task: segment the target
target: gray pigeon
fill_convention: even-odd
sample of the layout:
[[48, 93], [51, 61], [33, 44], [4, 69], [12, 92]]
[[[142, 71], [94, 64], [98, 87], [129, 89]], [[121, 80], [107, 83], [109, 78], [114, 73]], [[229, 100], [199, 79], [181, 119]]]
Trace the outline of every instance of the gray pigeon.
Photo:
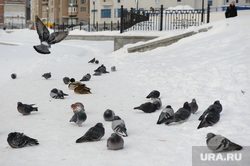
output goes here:
[[107, 143], [107, 148], [110, 150], [117, 150], [122, 149], [124, 145], [124, 141], [123, 138], [115, 133], [112, 133], [110, 137], [108, 138]]
[[110, 72], [106, 71], [106, 68], [103, 64], [100, 66], [95, 70], [93, 71], [97, 73], [98, 72], [103, 74], [108, 73]]
[[196, 113], [198, 109], [198, 105], [195, 99], [192, 99], [191, 103], [189, 103], [191, 110], [192, 114]]
[[174, 111], [170, 105], [167, 105], [169, 106], [165, 106], [167, 107], [163, 109], [158, 119], [157, 124], [161, 124], [166, 122], [167, 119], [171, 117], [174, 113]]
[[154, 90], [150, 92], [146, 97], [147, 98], [159, 98], [160, 94], [160, 92], [156, 90]]
[[201, 121], [198, 127], [196, 128], [199, 129], [205, 127], [212, 126], [217, 123], [220, 119], [220, 113], [215, 112], [217, 111], [212, 111], [215, 109], [213, 108], [208, 112], [207, 113], [203, 118], [202, 120], [201, 118]]
[[52, 78], [51, 77], [51, 72], [47, 73], [45, 73], [41, 76], [44, 77], [46, 79]]
[[199, 120], [205, 119], [204, 118], [208, 112], [210, 112], [212, 110], [214, 112], [220, 113], [222, 110], [222, 106], [220, 102], [221, 101], [216, 100], [213, 104], [208, 107], [199, 118]]
[[191, 110], [188, 102], [185, 102], [182, 108], [178, 109], [177, 112], [174, 113], [173, 116], [167, 119], [165, 124], [169, 124], [175, 122], [182, 123], [188, 120], [191, 114]]
[[65, 77], [64, 76], [63, 81], [65, 84], [69, 84], [70, 80], [69, 77]]
[[53, 88], [50, 93], [50, 95], [52, 98], [59, 99], [64, 99], [64, 96], [68, 96], [68, 94], [66, 94], [61, 90], [54, 88]]
[[124, 120], [122, 120], [119, 116], [115, 116], [113, 121], [112, 122], [112, 128], [115, 133], [119, 135], [124, 137], [128, 136], [127, 131]]
[[33, 111], [38, 111], [38, 109], [39, 108], [35, 107], [32, 106], [36, 104], [29, 104], [31, 105], [27, 104], [24, 104], [20, 102], [17, 103], [17, 108], [18, 112], [19, 112], [24, 115], [28, 115]]
[[77, 112], [76, 111], [70, 120], [70, 122], [74, 122], [78, 125], [81, 126], [83, 122], [85, 122], [87, 118], [87, 116], [85, 112], [86, 111], [81, 111], [83, 110]]
[[158, 108], [159, 107], [155, 104], [151, 102], [146, 102], [146, 103], [139, 105], [141, 106], [134, 107], [134, 109], [138, 109], [141, 110], [146, 113], [150, 113], [155, 112]]
[[50, 54], [49, 48], [51, 47], [51, 44], [55, 44], [60, 42], [61, 41], [68, 36], [68, 31], [53, 32], [51, 35], [49, 31], [40, 19], [36, 16], [35, 21], [36, 25], [36, 29], [41, 43], [40, 45], [34, 46], [33, 47], [38, 53], [45, 54]]
[[89, 142], [98, 141], [104, 136], [105, 132], [105, 130], [102, 123], [97, 123], [97, 124], [89, 129], [83, 136], [76, 140], [76, 143]]
[[91, 79], [91, 75], [88, 73], [89, 74], [84, 75], [82, 79], [79, 81], [89, 81]]
[[220, 135], [216, 135], [213, 133], [208, 133], [207, 136], [207, 141], [206, 139], [207, 146], [211, 151], [216, 152], [230, 151], [237, 150], [241, 150], [243, 147], [237, 144], [232, 142], [228, 139]]
[[7, 141], [9, 145], [13, 148], [21, 148], [27, 146], [37, 145], [39, 144], [37, 140], [29, 137], [23, 134], [24, 133], [15, 132], [11, 132], [13, 133], [9, 133], [8, 136]]
[[104, 112], [103, 116], [105, 121], [113, 121], [115, 116], [115, 114], [112, 110], [108, 109]]

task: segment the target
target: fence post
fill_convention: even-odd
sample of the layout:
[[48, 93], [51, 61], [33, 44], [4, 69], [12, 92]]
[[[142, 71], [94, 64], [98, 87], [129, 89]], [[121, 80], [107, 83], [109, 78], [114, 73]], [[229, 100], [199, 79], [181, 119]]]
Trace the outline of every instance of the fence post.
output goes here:
[[121, 5], [121, 14], [120, 19], [121, 17], [120, 24], [120, 33], [123, 33], [124, 25], [122, 24], [124, 24], [123, 20], [124, 22], [123, 18], [124, 16], [123, 9], [123, 5]]
[[203, 22], [204, 16], [204, 0], [202, 0], [202, 8], [201, 21], [203, 24], [204, 20]]
[[88, 32], [90, 32], [90, 22], [88, 20]]
[[63, 32], [64, 30], [64, 21], [63, 23]]
[[210, 5], [208, 3], [207, 12], [207, 23], [211, 22], [210, 21]]
[[113, 22], [111, 20], [111, 32], [113, 29]]
[[163, 5], [161, 5], [161, 10], [160, 23], [160, 31], [164, 30], [163, 29]]
[[96, 29], [98, 32], [98, 22], [96, 22]]

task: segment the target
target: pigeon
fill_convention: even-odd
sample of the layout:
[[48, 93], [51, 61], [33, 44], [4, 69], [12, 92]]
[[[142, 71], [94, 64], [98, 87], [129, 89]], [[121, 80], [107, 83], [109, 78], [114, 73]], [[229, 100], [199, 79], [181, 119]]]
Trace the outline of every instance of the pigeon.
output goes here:
[[156, 90], [154, 90], [150, 92], [146, 97], [147, 98], [159, 98], [160, 94], [160, 92]]
[[100, 66], [95, 70], [93, 71], [95, 72], [99, 72], [103, 74], [108, 73], [110, 73], [106, 71], [106, 68], [103, 64]]
[[69, 84], [70, 80], [69, 77], [65, 77], [64, 76], [63, 81], [65, 84]]
[[162, 105], [161, 99], [160, 101], [160, 98], [152, 98], [152, 103], [156, 105], [158, 111], [160, 109]]
[[134, 107], [134, 109], [138, 109], [141, 110], [146, 113], [150, 113], [155, 112], [158, 108], [157, 104], [155, 104], [151, 102], [146, 102], [146, 103], [139, 105], [141, 106]]
[[114, 66], [112, 66], [111, 69], [112, 72], [115, 72], [116, 71], [116, 67]]
[[37, 145], [39, 144], [37, 140], [29, 137], [23, 134], [23, 133], [16, 132], [12, 132], [8, 134], [8, 136], [7, 141], [9, 145], [13, 148], [20, 148], [30, 145], [28, 146]]
[[79, 81], [89, 81], [91, 79], [91, 75], [88, 73], [89, 74], [84, 75], [82, 79]]
[[183, 107], [178, 109], [177, 112], [174, 113], [172, 117], [168, 118], [165, 123], [165, 124], [169, 124], [175, 122], [182, 123], [188, 120], [191, 114], [191, 109], [188, 102], [185, 102], [183, 106]]
[[205, 119], [204, 118], [208, 112], [210, 112], [212, 109], [214, 113], [215, 112], [220, 113], [222, 110], [222, 106], [220, 102], [220, 101], [217, 100], [213, 103], [215, 104], [210, 105], [203, 113], [199, 118], [199, 120]]
[[158, 119], [157, 124], [161, 124], [166, 122], [167, 119], [171, 117], [174, 113], [174, 111], [170, 105], [167, 105], [169, 106], [165, 106], [167, 107], [163, 109]]
[[85, 111], [84, 106], [81, 102], [77, 102], [73, 104], [72, 103], [71, 108], [72, 108], [74, 113], [81, 111]]
[[189, 105], [191, 109], [191, 113], [194, 114], [197, 112], [198, 108], [198, 107], [197, 103], [195, 99], [192, 99], [191, 103], [189, 103]]
[[110, 137], [108, 138], [107, 143], [107, 149], [110, 150], [117, 150], [122, 149], [124, 145], [124, 141], [123, 138], [115, 133], [112, 133]]
[[102, 123], [97, 123], [97, 124], [89, 129], [83, 136], [76, 140], [76, 143], [89, 142], [98, 141], [104, 136], [105, 132], [105, 130]]
[[95, 58], [91, 59], [88, 63], [94, 63], [95, 62]]
[[232, 142], [228, 139], [220, 135], [217, 135], [213, 133], [208, 133], [207, 136], [207, 141], [206, 139], [207, 146], [210, 150], [217, 153], [217, 152], [221, 152], [237, 150], [241, 150], [243, 147], [237, 144]]
[[17, 103], [17, 108], [18, 112], [19, 112], [24, 115], [28, 115], [33, 111], [38, 111], [38, 109], [39, 108], [35, 107], [32, 106], [36, 104], [29, 104], [31, 105], [25, 104], [23, 104], [20, 102]]
[[104, 112], [103, 116], [105, 121], [113, 121], [115, 116], [115, 114], [112, 110], [108, 109]]
[[50, 54], [49, 48], [51, 47], [51, 44], [55, 44], [60, 42], [61, 41], [65, 38], [66, 38], [69, 32], [67, 31], [53, 32], [55, 33], [50, 34], [49, 30], [46, 27], [40, 19], [36, 16], [35, 21], [36, 25], [36, 29], [41, 43], [40, 45], [34, 46], [33, 47], [38, 53], [45, 54]]
[[91, 94], [90, 88], [89, 88], [84, 85], [82, 85], [77, 87], [74, 89], [74, 92], [77, 94]]
[[14, 79], [16, 79], [17, 76], [14, 72], [12, 75], [11, 73], [11, 78]]
[[50, 93], [50, 95], [52, 98], [59, 99], [64, 99], [64, 96], [68, 96], [68, 94], [66, 94], [61, 90], [54, 88], [53, 88]]
[[82, 123], [86, 121], [87, 117], [86, 113], [84, 112], [86, 111], [80, 110], [82, 111], [75, 112], [71, 119], [70, 118], [70, 122], [75, 122], [77, 125], [81, 126]]
[[213, 108], [208, 112], [207, 113], [203, 118], [202, 120], [201, 118], [201, 121], [198, 127], [196, 128], [199, 129], [205, 127], [212, 126], [217, 123], [220, 119], [220, 114], [213, 110], [216, 110]]
[[112, 125], [111, 125], [114, 132], [119, 135], [124, 137], [128, 136], [127, 131], [124, 120], [122, 120], [119, 116], [115, 116], [112, 122]]
[[45, 73], [41, 76], [44, 77], [46, 79], [51, 78], [51, 72], [47, 73]]

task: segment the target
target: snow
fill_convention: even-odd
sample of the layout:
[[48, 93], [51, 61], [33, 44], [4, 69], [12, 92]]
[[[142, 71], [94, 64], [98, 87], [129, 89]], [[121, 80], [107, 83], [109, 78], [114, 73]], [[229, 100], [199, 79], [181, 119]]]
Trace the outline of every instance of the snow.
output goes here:
[[178, 5], [174, 7], [169, 7], [168, 10], [193, 10], [193, 8], [191, 6], [187, 5]]
[[[0, 44], [0, 72], [1, 76], [0, 83], [1, 94], [0, 99], [1, 110], [0, 133], [0, 165], [8, 166], [23, 165], [29, 166], [34, 165], [107, 165], [111, 166], [120, 165], [173, 165], [177, 166], [192, 165], [192, 146], [206, 146], [206, 133], [211, 132], [222, 135], [243, 146], [249, 146], [250, 130], [249, 112], [250, 88], [250, 64], [249, 51], [250, 47], [249, 20], [250, 15], [246, 15], [211, 23], [212, 29], [181, 40], [167, 47], [160, 47], [151, 51], [140, 53], [127, 53], [126, 49], [133, 44], [127, 45], [123, 48], [113, 52], [113, 41], [92, 41], [66, 40], [52, 46], [50, 55], [39, 55], [32, 46], [40, 43], [36, 32], [28, 29], [16, 30], [9, 34], [0, 29], [0, 43], [16, 44], [14, 45], [6, 45]], [[170, 104], [175, 111], [182, 106], [185, 101], [191, 102], [192, 98], [196, 99], [199, 106], [198, 112], [190, 117], [187, 122], [177, 125], [156, 125], [161, 110], [148, 114], [132, 109], [137, 106], [149, 100], [145, 98], [151, 90], [160, 90], [163, 107]], [[124, 149], [116, 151], [107, 150], [106, 142], [112, 132], [111, 123], [104, 121], [103, 114], [106, 109], [111, 109], [125, 121], [129, 137], [124, 138]], [[85, 84], [91, 88], [92, 94], [82, 95], [77, 95], [63, 83], [62, 78], [66, 76], [79, 80], [87, 73], [93, 74], [95, 69], [102, 64], [106, 65], [108, 72], [112, 66], [116, 66], [117, 71], [100, 76], [94, 76]], [[220, 121], [214, 126], [197, 130], [198, 118], [207, 107], [216, 100], [220, 100], [223, 106]], [[18, 149], [14, 149], [9, 146], [6, 140], [9, 133], [14, 131], [21, 132], [31, 137], [38, 139], [40, 145]], [[103, 122], [105, 129], [105, 136], [98, 142], [76, 144], [75, 140], [83, 135], [91, 127], [98, 122]], [[73, 112], [70, 106], [76, 102], [83, 102], [88, 117], [81, 127], [69, 122]], [[28, 104], [35, 103], [39, 110], [27, 116], [21, 115], [16, 109], [18, 101]], [[63, 100], [53, 99], [48, 95], [52, 88], [59, 88], [70, 95]], [[48, 71], [52, 73], [51, 79], [46, 80], [40, 76]], [[100, 61], [99, 65], [86, 63], [94, 57]], [[10, 76], [13, 72], [18, 76], [14, 81]], [[177, 32], [169, 31], [163, 32], [162, 36]], [[133, 34], [147, 35], [147, 33], [137, 31]], [[132, 31], [124, 35], [133, 35]]]

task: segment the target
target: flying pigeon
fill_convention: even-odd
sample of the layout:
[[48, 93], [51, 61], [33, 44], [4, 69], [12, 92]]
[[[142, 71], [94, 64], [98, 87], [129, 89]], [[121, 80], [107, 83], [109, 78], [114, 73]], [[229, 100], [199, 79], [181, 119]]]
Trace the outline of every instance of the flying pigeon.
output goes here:
[[12, 132], [8, 134], [8, 136], [7, 141], [9, 145], [13, 148], [20, 148], [30, 145], [28, 146], [37, 145], [39, 144], [37, 140], [29, 137], [23, 134], [23, 133], [16, 132]]
[[87, 117], [86, 113], [85, 112], [81, 110], [82, 111], [75, 112], [71, 119], [70, 118], [70, 122], [74, 122], [78, 125], [81, 126], [82, 123], [86, 121]]
[[208, 133], [207, 136], [207, 141], [206, 139], [207, 146], [211, 151], [216, 152], [230, 151], [237, 150], [241, 150], [243, 147], [237, 144], [232, 142], [228, 139], [220, 135], [217, 135], [213, 133]]
[[84, 106], [81, 102], [77, 102], [73, 104], [72, 103], [71, 108], [72, 108], [74, 113], [81, 111], [85, 111]]
[[95, 62], [95, 58], [91, 59], [88, 63], [94, 63]]
[[208, 112], [210, 112], [212, 110], [214, 112], [220, 113], [222, 110], [222, 106], [220, 102], [221, 101], [216, 100], [213, 104], [208, 107], [199, 118], [199, 120], [205, 119], [204, 118]]
[[192, 99], [191, 103], [189, 103], [190, 109], [191, 107], [191, 112], [192, 114], [196, 113], [198, 109], [198, 105], [195, 99]]
[[107, 143], [107, 149], [110, 150], [117, 150], [122, 149], [124, 145], [124, 141], [123, 138], [115, 133], [112, 133], [110, 137], [108, 138]]
[[83, 136], [76, 140], [76, 143], [89, 142], [98, 141], [104, 136], [105, 132], [105, 130], [102, 123], [97, 123], [97, 124], [89, 129]]
[[141, 106], [134, 107], [134, 109], [138, 109], [141, 110], [146, 113], [150, 113], [155, 112], [158, 108], [159, 107], [155, 104], [151, 102], [146, 102], [146, 103], [139, 105]]
[[171, 117], [174, 113], [174, 111], [170, 105], [167, 105], [169, 106], [165, 106], [167, 107], [163, 109], [158, 119], [157, 124], [161, 124], [166, 122], [167, 119]]
[[159, 98], [160, 94], [160, 92], [156, 90], [154, 90], [150, 92], [146, 97], [147, 98]]
[[112, 125], [111, 125], [114, 132], [119, 135], [124, 137], [128, 136], [127, 131], [124, 120], [122, 120], [119, 116], [115, 116], [112, 122]]
[[113, 121], [115, 116], [115, 114], [112, 110], [108, 109], [104, 112], [103, 116], [105, 121]]
[[182, 123], [188, 120], [191, 114], [191, 110], [188, 102], [185, 102], [183, 106], [183, 107], [178, 109], [177, 112], [174, 113], [173, 116], [167, 119], [165, 124], [169, 124], [175, 122]]
[[47, 73], [45, 73], [41, 76], [44, 77], [46, 79], [51, 78], [51, 72]]
[[89, 74], [84, 75], [82, 79], [79, 81], [89, 81], [91, 79], [91, 75], [88, 73]]
[[51, 44], [55, 44], [60, 42], [61, 41], [68, 36], [68, 31], [55, 32], [51, 34], [50, 33], [49, 31], [40, 19], [36, 16], [35, 21], [36, 25], [36, 29], [40, 40], [41, 44], [36, 46], [33, 46], [35, 50], [39, 53], [44, 54], [50, 54], [49, 48], [51, 47]]
[[68, 96], [68, 94], [66, 94], [61, 90], [54, 88], [53, 88], [50, 93], [50, 95], [52, 98], [59, 99], [64, 99], [64, 96]]
[[23, 104], [20, 102], [17, 103], [17, 108], [18, 112], [19, 112], [24, 115], [28, 115], [33, 111], [38, 111], [38, 109], [39, 108], [35, 107], [32, 106], [36, 104], [29, 104], [31, 105], [25, 104]]
[[69, 77], [65, 77], [64, 76], [63, 81], [65, 84], [69, 84], [70, 80]]
[[220, 119], [220, 113], [217, 113], [215, 110], [214, 112], [215, 108], [213, 108], [208, 112], [207, 113], [203, 118], [202, 120], [201, 118], [201, 121], [198, 127], [196, 128], [199, 129], [205, 127], [212, 126], [217, 123]]

